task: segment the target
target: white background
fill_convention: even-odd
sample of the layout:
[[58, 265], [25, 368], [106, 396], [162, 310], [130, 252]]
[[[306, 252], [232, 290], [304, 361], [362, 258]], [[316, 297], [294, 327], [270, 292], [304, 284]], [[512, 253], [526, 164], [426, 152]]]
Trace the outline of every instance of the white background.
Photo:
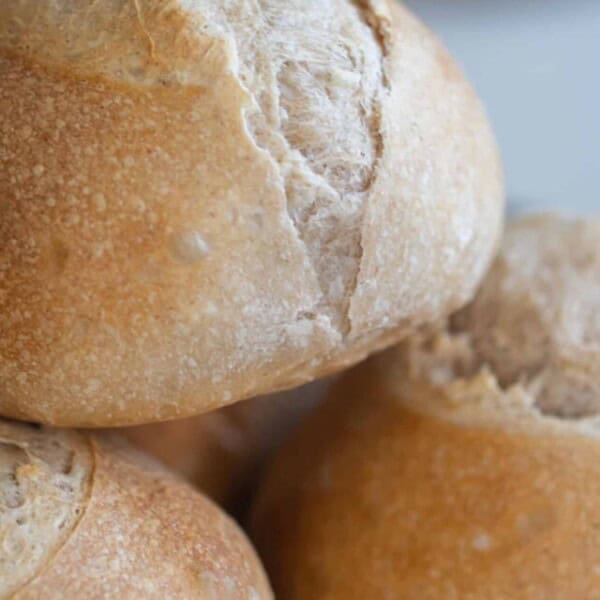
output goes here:
[[461, 64], [483, 99], [495, 129], [502, 150], [507, 180], [507, 193], [511, 203], [534, 209], [541, 207], [558, 208], [570, 212], [600, 212], [600, 0], [407, 0], [407, 4], [438, 34]]

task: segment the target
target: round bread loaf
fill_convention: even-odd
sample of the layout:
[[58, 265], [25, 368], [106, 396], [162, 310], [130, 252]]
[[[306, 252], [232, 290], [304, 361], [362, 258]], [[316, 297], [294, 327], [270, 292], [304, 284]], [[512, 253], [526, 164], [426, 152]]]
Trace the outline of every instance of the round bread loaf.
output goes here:
[[204, 497], [114, 436], [93, 436], [66, 430], [44, 429], [0, 420], [0, 597], [18, 600], [79, 598], [102, 599], [125, 598], [186, 598], [204, 600], [271, 600], [272, 595], [261, 566], [246, 538], [232, 521]]
[[343, 367], [400, 338], [417, 325], [447, 313], [468, 301], [488, 264], [501, 227], [503, 201], [498, 151], [476, 96], [433, 36], [404, 9], [397, 6], [393, 25], [385, 0], [262, 0], [258, 2], [203, 0], [24, 0], [0, 4], [0, 197], [0, 413], [52, 424], [88, 426], [125, 425], [197, 414], [242, 398], [294, 386]]
[[[547, 217], [523, 220], [510, 226], [502, 251], [475, 302], [445, 331], [413, 338], [362, 365], [346, 377], [278, 455], [265, 480], [253, 510], [252, 530], [280, 600], [341, 600], [393, 598], [428, 600], [546, 600], [550, 598], [600, 599], [600, 551], [598, 527], [600, 516], [600, 399], [597, 367], [600, 362], [600, 221], [573, 222]], [[529, 343], [544, 339], [544, 358], [533, 369]]]
[[157, 423], [121, 429], [122, 433], [135, 445], [156, 458], [199, 488], [215, 501], [231, 509], [239, 510], [254, 486], [257, 475], [264, 461], [281, 443], [289, 433], [322, 398], [330, 380], [320, 380], [293, 390], [251, 399], [202, 415], [180, 420]]

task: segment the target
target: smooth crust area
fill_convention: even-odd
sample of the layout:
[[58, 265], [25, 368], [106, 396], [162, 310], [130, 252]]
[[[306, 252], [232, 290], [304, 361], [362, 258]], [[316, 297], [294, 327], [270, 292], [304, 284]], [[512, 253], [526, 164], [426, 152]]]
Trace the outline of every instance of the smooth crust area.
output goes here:
[[204, 600], [271, 600], [272, 596], [261, 566], [246, 538], [232, 521], [209, 501], [142, 454], [139, 454], [117, 437], [92, 436], [95, 467], [91, 493], [80, 521], [57, 553], [13, 597], [17, 599], [60, 598], [196, 598]]
[[85, 509], [90, 491], [93, 469], [93, 459], [91, 450], [84, 436], [64, 430], [43, 430], [27, 425], [0, 420], [0, 598], [9, 597], [32, 577], [51, 559], [71, 533]]
[[257, 474], [264, 461], [281, 443], [289, 433], [323, 397], [329, 385], [329, 380], [321, 380], [293, 390], [247, 400], [203, 415], [186, 419], [127, 428], [120, 430], [132, 443], [184, 477], [218, 503], [237, 510], [249, 487], [254, 487]]
[[424, 321], [447, 313], [467, 301], [489, 262], [502, 222], [502, 192], [495, 143], [475, 95], [430, 33], [401, 8], [395, 8], [393, 27], [385, 2], [314, 1], [249, 3], [178, 0], [172, 2], [111, 0], [107, 2], [26, 0], [0, 6], [0, 164], [4, 173], [0, 185], [0, 357], [0, 401], [3, 414], [63, 425], [119, 425], [191, 415], [257, 394], [295, 385], [345, 366], [398, 339]]
[[536, 427], [514, 427], [519, 411], [514, 407], [503, 410], [484, 383], [469, 396], [446, 395], [446, 387], [414, 382], [408, 387], [389, 387], [372, 361], [357, 369], [339, 385], [331, 399], [310, 417], [303, 428], [279, 454], [265, 480], [253, 511], [252, 532], [270, 573], [277, 597], [283, 600], [344, 600], [392, 597], [431, 600], [495, 600], [596, 599], [600, 597], [598, 534], [600, 479], [600, 440], [597, 435], [583, 435], [569, 423], [552, 427], [540, 416]]

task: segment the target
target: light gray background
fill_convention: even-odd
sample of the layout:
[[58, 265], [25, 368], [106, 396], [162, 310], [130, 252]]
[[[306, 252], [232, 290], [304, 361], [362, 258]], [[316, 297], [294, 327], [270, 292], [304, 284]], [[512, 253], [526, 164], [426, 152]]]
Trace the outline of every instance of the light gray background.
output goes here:
[[439, 35], [461, 64], [486, 104], [502, 150], [507, 180], [507, 192], [510, 201], [534, 209], [541, 207], [558, 208], [568, 212], [600, 212], [600, 0], [407, 0], [407, 4]]

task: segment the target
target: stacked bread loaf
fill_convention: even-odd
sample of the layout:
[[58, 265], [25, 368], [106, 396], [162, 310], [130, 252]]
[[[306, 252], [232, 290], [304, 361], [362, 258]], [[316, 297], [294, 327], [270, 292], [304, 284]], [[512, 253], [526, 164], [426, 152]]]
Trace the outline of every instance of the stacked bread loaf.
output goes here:
[[501, 168], [494, 139], [477, 97], [436, 38], [405, 9], [384, 0], [23, 0], [0, 2], [0, 417], [0, 598], [176, 598], [268, 600], [274, 596], [260, 561], [241, 529], [206, 494], [229, 509], [249, 496], [260, 464], [329, 387], [329, 381], [301, 387], [398, 343], [332, 384], [331, 398], [315, 410], [275, 455], [252, 509], [252, 530], [277, 596], [283, 600], [600, 598], [595, 534], [597, 413], [600, 402], [600, 257], [597, 246], [600, 224], [542, 218], [512, 223], [497, 259], [503, 221]]
[[597, 525], [600, 514], [600, 262], [600, 220], [570, 221], [553, 217], [526, 218], [510, 225], [501, 252], [472, 304], [441, 326], [415, 336], [351, 372], [276, 458], [261, 489], [253, 513], [253, 532], [272, 579], [278, 598], [288, 600], [388, 598], [528, 600], [600, 598], [599, 550]]
[[0, 455], [2, 500], [0, 562], [0, 596], [18, 599], [55, 598], [147, 598], [266, 599], [272, 597], [267, 580], [255, 553], [238, 527], [213, 504], [145, 456], [137, 453], [120, 440], [104, 435], [81, 434], [67, 430], [45, 429], [5, 421], [0, 426]]

